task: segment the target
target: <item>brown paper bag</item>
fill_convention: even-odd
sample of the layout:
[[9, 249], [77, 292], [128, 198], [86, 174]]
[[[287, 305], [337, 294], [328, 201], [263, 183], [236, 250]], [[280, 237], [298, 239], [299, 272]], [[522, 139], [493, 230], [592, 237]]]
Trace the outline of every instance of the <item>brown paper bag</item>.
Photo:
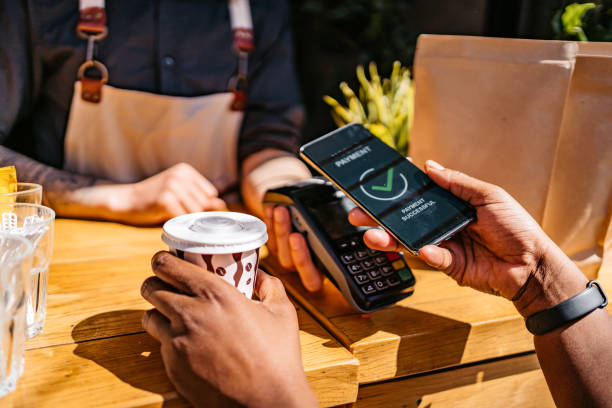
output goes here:
[[605, 234], [610, 221], [612, 197], [612, 57], [577, 55], [567, 98], [549, 186], [542, 225], [547, 234], [579, 265], [586, 276], [594, 280], [602, 260]]
[[[576, 118], [569, 122], [563, 119], [569, 103], [568, 96], [578, 44], [573, 42], [426, 35], [419, 38], [414, 68], [416, 92], [415, 99], [415, 118], [411, 144], [411, 155], [418, 166], [430, 158], [505, 188], [542, 224], [546, 220], [545, 230], [591, 275], [601, 260], [603, 239], [610, 215], [601, 216], [603, 206], [609, 207], [610, 195], [600, 193], [612, 176], [602, 163], [611, 157], [604, 149], [593, 149], [588, 162], [580, 160], [580, 155], [572, 155], [572, 141], [579, 140], [583, 133], [572, 135]], [[592, 176], [602, 180], [598, 191], [584, 195], [582, 200], [567, 184], [583, 183]], [[580, 52], [597, 55], [608, 50], [604, 45], [600, 48], [584, 46]], [[603, 134], [586, 143], [594, 146], [602, 143]], [[585, 121], [604, 121], [587, 112]], [[571, 202], [572, 211], [565, 213], [568, 206], [560, 203], [564, 198]], [[597, 208], [598, 216], [591, 219], [592, 208]], [[586, 217], [589, 221], [577, 222], [576, 216]], [[588, 173], [571, 179], [576, 172]], [[590, 232], [579, 232], [586, 224]], [[599, 259], [593, 258], [590, 254], [599, 254]], [[578, 96], [577, 91], [572, 91], [573, 97]], [[564, 158], [558, 161], [557, 153]]]
[[415, 82], [415, 114], [410, 153], [416, 164], [422, 166], [425, 160], [431, 158], [449, 167], [460, 169], [466, 173], [503, 187], [523, 205], [538, 222], [542, 220], [547, 189], [568, 86], [577, 47], [576, 43], [475, 37], [422, 35], [418, 41], [414, 68]]
[[605, 56], [612, 56], [612, 43], [608, 42], [578, 42], [578, 55]]

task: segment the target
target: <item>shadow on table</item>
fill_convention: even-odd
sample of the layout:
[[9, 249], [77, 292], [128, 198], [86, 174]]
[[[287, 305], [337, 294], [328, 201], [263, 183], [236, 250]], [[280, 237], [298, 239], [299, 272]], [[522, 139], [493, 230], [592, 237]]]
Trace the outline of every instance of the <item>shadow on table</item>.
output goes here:
[[[72, 331], [72, 336], [77, 345], [74, 351], [75, 355], [92, 361], [109, 371], [120, 380], [134, 387], [162, 396], [164, 408], [171, 408], [190, 405], [180, 397], [167, 377], [163, 364], [160, 351], [160, 344], [145, 332], [144, 333], [140, 321], [145, 310], [118, 310], [94, 315], [87, 318], [78, 323]], [[202, 392], [210, 395], [210, 407], [220, 407], [235, 406], [232, 401], [226, 398], [210, 387], [203, 386]], [[118, 331], [122, 331], [120, 335], [107, 336]]]
[[[283, 281], [288, 292], [347, 348], [360, 360], [360, 372], [367, 371], [373, 373], [380, 379], [387, 379], [424, 372], [460, 364], [466, 347], [471, 327], [468, 323], [425, 311], [419, 310], [419, 306], [412, 307], [398, 304], [366, 315], [356, 313], [349, 305], [332, 283], [326, 279], [322, 290], [316, 293], [307, 292], [296, 273], [283, 273], [282, 269], [273, 256], [263, 260], [264, 267]], [[369, 382], [372, 378], [360, 375], [361, 379]], [[372, 347], [372, 343], [378, 343], [377, 347]]]

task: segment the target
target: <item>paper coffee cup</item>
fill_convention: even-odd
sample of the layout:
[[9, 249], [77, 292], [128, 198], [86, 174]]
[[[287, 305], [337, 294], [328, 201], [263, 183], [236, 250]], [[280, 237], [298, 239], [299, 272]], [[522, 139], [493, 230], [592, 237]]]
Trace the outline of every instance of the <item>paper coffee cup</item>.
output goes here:
[[200, 266], [209, 271], [214, 273], [235, 287], [248, 298], [252, 298], [254, 286], [256, 280], [259, 257], [259, 248], [266, 243], [268, 238], [265, 223], [256, 217], [241, 213], [218, 211], [188, 214], [176, 217], [166, 222], [163, 227], [162, 240], [170, 247], [170, 252], [183, 259]]

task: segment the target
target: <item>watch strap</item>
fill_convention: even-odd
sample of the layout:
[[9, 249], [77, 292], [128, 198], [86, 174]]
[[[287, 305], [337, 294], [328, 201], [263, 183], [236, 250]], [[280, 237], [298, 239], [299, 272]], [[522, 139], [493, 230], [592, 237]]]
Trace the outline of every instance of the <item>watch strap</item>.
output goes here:
[[535, 335], [541, 335], [552, 331], [586, 315], [598, 308], [604, 308], [608, 302], [607, 296], [597, 281], [593, 280], [588, 282], [585, 290], [553, 307], [539, 312], [529, 316], [526, 320], [526, 324], [528, 331]]

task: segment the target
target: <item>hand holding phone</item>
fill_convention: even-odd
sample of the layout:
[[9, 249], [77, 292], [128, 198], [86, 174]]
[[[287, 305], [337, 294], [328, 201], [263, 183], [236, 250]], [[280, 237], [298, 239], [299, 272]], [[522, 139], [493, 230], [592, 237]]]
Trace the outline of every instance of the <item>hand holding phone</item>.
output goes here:
[[450, 237], [475, 219], [475, 212], [473, 207], [439, 186], [408, 160], [358, 124], [350, 124], [302, 146], [300, 153], [302, 157], [340, 189], [364, 211], [413, 254], [418, 254], [419, 249], [427, 245], [436, 244]]
[[[538, 311], [538, 307], [542, 307], [542, 302], [532, 302], [533, 296], [527, 296], [526, 301], [516, 299], [517, 294], [534, 272], [539, 276], [539, 270], [555, 271], [561, 273], [572, 272], [577, 269], [572, 262], [550, 239], [526, 210], [503, 189], [454, 170], [445, 168], [432, 160], [425, 163], [427, 173], [438, 185], [465, 200], [475, 207], [477, 214], [477, 220], [457, 235], [439, 245], [427, 245], [419, 250], [419, 258], [431, 266], [442, 270], [462, 286], [468, 286], [486, 293], [500, 295], [508, 299], [513, 299], [520, 313], [526, 316]], [[362, 238], [368, 247], [383, 251], [391, 251], [397, 248], [398, 242], [385, 231], [377, 229], [369, 229]], [[349, 213], [349, 220], [353, 225], [364, 226], [376, 225], [375, 221], [359, 209], [355, 208]], [[583, 281], [577, 286], [565, 293], [582, 291], [587, 280], [582, 276]], [[541, 283], [535, 283], [534, 287], [540, 287]], [[539, 300], [551, 301], [547, 298]]]

